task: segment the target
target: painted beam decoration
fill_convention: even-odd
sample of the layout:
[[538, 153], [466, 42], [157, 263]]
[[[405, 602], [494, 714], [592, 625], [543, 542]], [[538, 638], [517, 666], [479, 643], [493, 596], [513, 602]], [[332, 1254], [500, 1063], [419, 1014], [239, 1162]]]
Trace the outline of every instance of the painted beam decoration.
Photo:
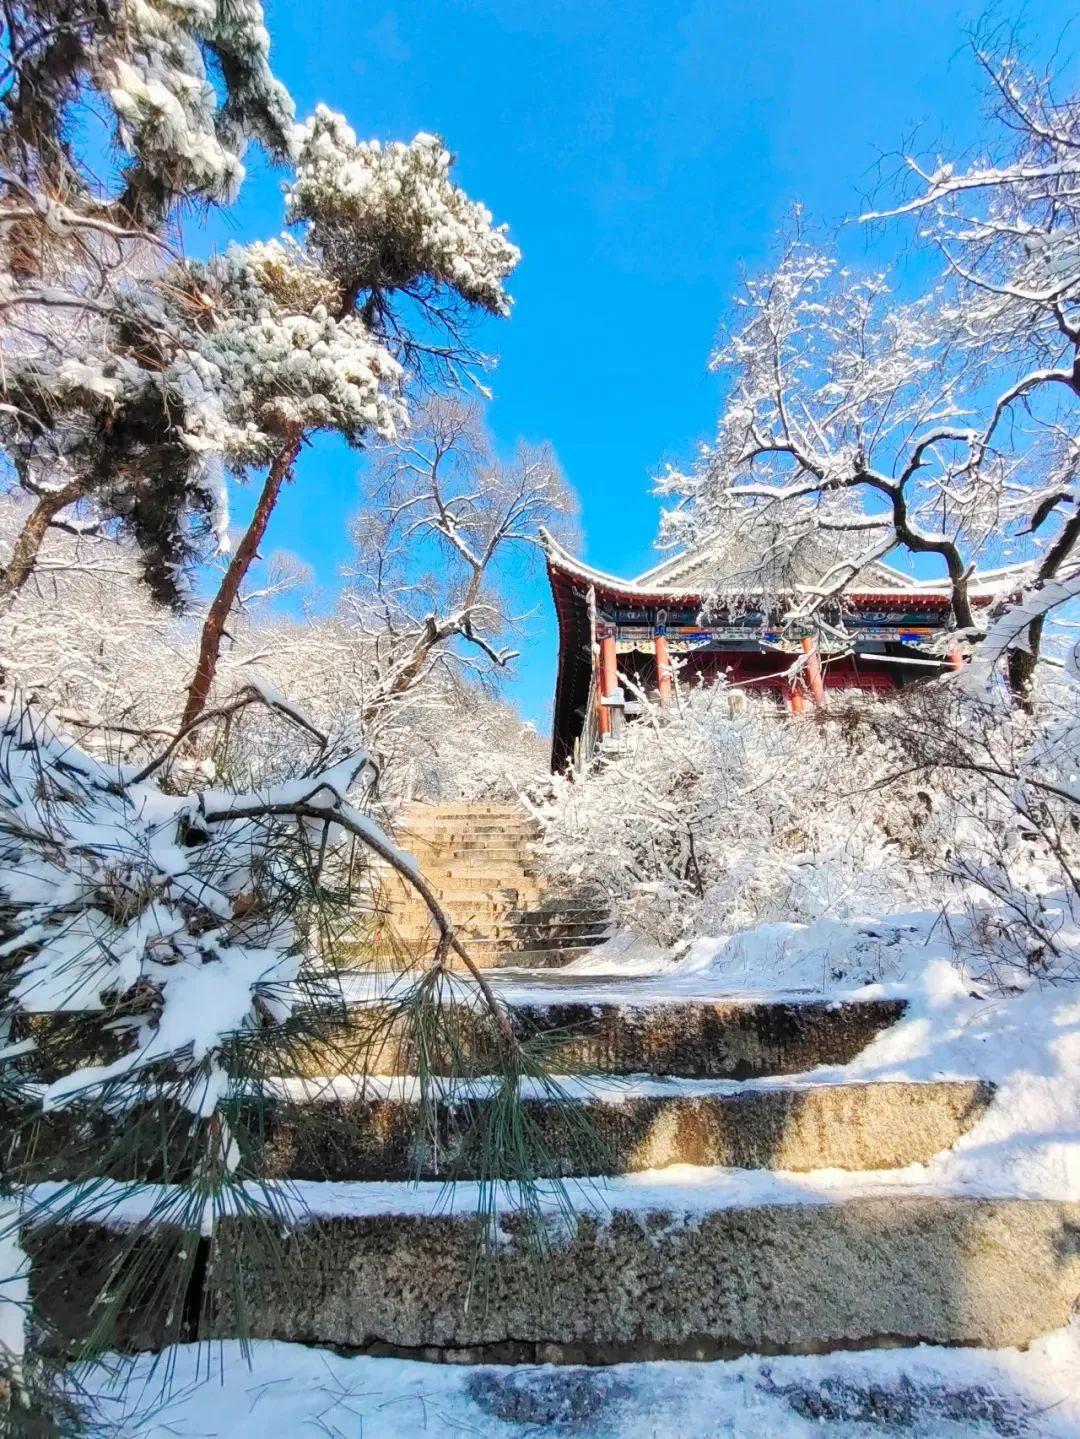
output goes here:
[[[803, 631], [796, 626], [793, 633], [780, 628], [762, 612], [751, 610], [706, 621], [697, 613], [685, 610], [668, 611], [660, 605], [655, 609], [617, 607], [597, 624], [615, 637], [617, 653], [650, 652], [657, 635], [665, 637], [672, 653], [685, 653], [704, 648], [727, 648], [733, 644], [770, 647], [794, 653], [800, 648]], [[838, 652], [867, 643], [888, 642], [920, 646], [945, 630], [946, 612], [901, 609], [856, 611], [843, 617], [835, 612], [822, 617], [822, 622], [804, 630], [817, 636], [822, 653]]]

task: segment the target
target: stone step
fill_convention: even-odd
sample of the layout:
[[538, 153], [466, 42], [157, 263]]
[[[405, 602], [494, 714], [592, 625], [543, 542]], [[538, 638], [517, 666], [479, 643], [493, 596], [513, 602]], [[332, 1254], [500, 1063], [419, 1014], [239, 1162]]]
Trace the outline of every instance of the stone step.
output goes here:
[[492, 864], [462, 865], [448, 864], [438, 861], [423, 868], [424, 877], [433, 885], [452, 884], [473, 887], [488, 887], [497, 888], [525, 884], [536, 884], [540, 878], [540, 871], [523, 864]]
[[[563, 940], [586, 943], [603, 943], [608, 938], [610, 926], [608, 921], [560, 924], [517, 923], [505, 917], [497, 916], [480, 917], [474, 914], [456, 924], [460, 935], [465, 942], [495, 944], [507, 941], [519, 943], [535, 939], [541, 947], [546, 944]], [[428, 914], [418, 914], [410, 917], [391, 916], [386, 922], [398, 939], [421, 938], [431, 933]]]
[[[483, 916], [485, 923], [516, 923], [520, 921], [527, 924], [565, 923], [597, 924], [609, 922], [607, 911], [595, 909], [549, 908], [545, 902], [539, 908], [531, 905], [524, 907], [505, 900], [483, 901], [482, 897], [470, 896], [468, 903], [470, 913]], [[399, 928], [415, 920], [427, 925], [431, 913], [421, 901], [411, 900], [408, 904], [388, 906], [382, 911], [382, 917]]]
[[[818, 1067], [848, 1064], [877, 1034], [902, 1016], [907, 1005], [900, 999], [826, 1000], [659, 1000], [638, 988], [632, 998], [596, 1001], [604, 982], [588, 975], [583, 997], [576, 998], [567, 977], [520, 966], [521, 954], [504, 957], [513, 971], [507, 1009], [517, 1035], [540, 1046], [547, 1071], [741, 1080], [799, 1074]], [[275, 1046], [273, 1031], [264, 1031], [267, 1048], [263, 1072], [318, 1077], [355, 1074], [398, 1075], [418, 1072], [412, 1038], [403, 1016], [388, 1024], [385, 995], [402, 993], [395, 971], [364, 968], [342, 978], [353, 1001], [323, 1015], [320, 1037], [297, 1045], [289, 1027]], [[35, 1015], [12, 1031], [14, 1039], [35, 1038], [35, 1067], [46, 1081], [56, 1077], [48, 1058], [58, 1044], [82, 1065], [110, 1064], [126, 1049], [125, 1035], [86, 1022], [84, 1015]], [[446, 1003], [444, 1025], [452, 1031], [447, 1044], [434, 1043], [429, 1053], [433, 1074], [460, 1075], [467, 1058], [475, 1075], [497, 1071], [502, 1056], [490, 1016], [476, 1002]], [[471, 984], [455, 986], [457, 996], [469, 994]]]
[[514, 955], [513, 962], [517, 968], [529, 968], [522, 957], [529, 954], [548, 955], [554, 953], [564, 954], [572, 950], [578, 955], [590, 952], [604, 942], [604, 936], [563, 936], [546, 939], [542, 936], [516, 938], [512, 936], [497, 939], [469, 938], [464, 942], [470, 955], [481, 968], [490, 962], [487, 956], [495, 954]]
[[[739, 1085], [721, 1081], [655, 1080], [607, 1081], [555, 1076], [548, 1087], [526, 1082], [520, 1104], [525, 1122], [536, 1138], [537, 1178], [602, 1177], [685, 1165], [800, 1172], [827, 1169], [870, 1171], [921, 1164], [953, 1144], [982, 1116], [993, 1095], [993, 1086], [979, 1081]], [[421, 1115], [419, 1081], [409, 1077], [342, 1076], [336, 1079], [269, 1079], [259, 1097], [246, 1097], [230, 1115], [230, 1131], [239, 1144], [246, 1174], [274, 1180], [361, 1181], [482, 1178], [489, 1170], [484, 1148], [496, 1079], [447, 1082], [430, 1118]], [[126, 1120], [76, 1106], [38, 1119], [31, 1144], [20, 1144], [18, 1116], [5, 1112], [6, 1129], [13, 1140], [7, 1159], [20, 1184], [95, 1176], [140, 1183], [161, 1182], [161, 1145], [129, 1146], [122, 1142]], [[190, 1117], [174, 1107], [171, 1119], [162, 1110], [155, 1131], [190, 1128]]]
[[[512, 937], [496, 939], [472, 936], [462, 933], [461, 938], [466, 951], [479, 968], [510, 965], [518, 969], [537, 968], [549, 969], [553, 964], [560, 966], [591, 952], [604, 942], [603, 937], [562, 937], [546, 940], [542, 937], [516, 939]], [[395, 954], [414, 955], [432, 949], [432, 936], [423, 934], [399, 936], [393, 942], [379, 941], [369, 947], [375, 959], [384, 954], [391, 957]], [[363, 947], [357, 947], [356, 955], [363, 953]], [[350, 949], [341, 953], [355, 953]]]
[[[569, 944], [544, 948], [521, 949], [505, 944], [482, 948], [471, 941], [465, 941], [465, 946], [478, 968], [486, 970], [507, 968], [545, 970], [563, 967], [590, 953], [591, 946]], [[429, 935], [400, 941], [396, 947], [378, 945], [355, 958], [366, 957], [377, 967], [387, 970], [410, 968], [419, 960], [430, 959], [434, 941]], [[452, 955], [447, 967], [456, 973], [468, 973], [468, 967], [458, 956]], [[343, 949], [342, 958], [347, 961], [350, 957], [348, 949]]]
[[402, 835], [412, 835], [427, 838], [449, 837], [467, 840], [471, 838], [503, 834], [517, 838], [534, 839], [540, 836], [540, 826], [526, 819], [519, 817], [501, 817], [458, 818], [434, 816], [435, 817], [409, 818], [397, 824], [395, 832]]
[[[726, 1082], [659, 1080], [618, 1083], [563, 1078], [554, 1081], [570, 1102], [558, 1103], [544, 1097], [525, 1097], [521, 1107], [545, 1154], [539, 1173], [544, 1177], [605, 1176], [664, 1168], [674, 1164], [796, 1171], [824, 1169], [875, 1170], [921, 1163], [954, 1144], [981, 1116], [993, 1096], [992, 1086], [978, 1081], [734, 1086]], [[481, 1096], [445, 1099], [439, 1105], [433, 1130], [420, 1131], [415, 1081], [361, 1079], [286, 1081], [241, 1119], [261, 1151], [259, 1169], [265, 1177], [322, 1180], [472, 1179], [484, 1175], [481, 1139], [489, 1104], [482, 1082], [449, 1087], [449, 1094]]]
[[412, 842], [431, 847], [461, 847], [465, 852], [482, 851], [502, 847], [518, 852], [530, 852], [539, 836], [535, 828], [494, 822], [479, 828], [446, 824], [399, 828], [397, 834]]
[[[497, 917], [485, 917], [483, 912], [456, 906], [448, 911], [460, 939], [466, 947], [478, 945], [489, 948], [504, 945], [542, 948], [564, 943], [579, 947], [605, 943], [609, 937], [606, 929], [601, 927], [560, 930], [558, 926], [549, 931], [539, 927], [519, 927], [505, 923]], [[359, 933], [341, 939], [336, 947], [338, 951], [355, 948], [412, 946], [429, 944], [436, 932], [425, 914], [402, 920], [392, 916], [372, 925], [369, 934]]]
[[494, 948], [471, 955], [480, 969], [524, 969], [547, 970], [561, 968], [590, 953], [590, 946], [568, 944], [563, 946], [538, 949], [523, 949], [508, 947]]
[[[545, 1067], [561, 1073], [591, 1071], [621, 1075], [645, 1074], [740, 1080], [801, 1073], [820, 1066], [849, 1063], [879, 1032], [901, 1018], [906, 1006], [901, 999], [869, 999], [839, 1003], [822, 1000], [761, 1001], [628, 999], [601, 1001], [574, 999], [565, 991], [540, 992], [523, 1002], [519, 992], [529, 978], [525, 969], [514, 977], [514, 1001], [508, 1007], [516, 1031], [525, 1039], [542, 1042]], [[379, 1005], [349, 1004], [343, 1023], [328, 1017], [324, 1043], [310, 1045], [300, 1061], [305, 1076], [353, 1074], [406, 1074], [417, 1070], [410, 1038], [403, 1025], [389, 1031]], [[474, 1074], [498, 1068], [490, 1019], [483, 1011], [460, 1004], [448, 1007], [457, 1046], [474, 1058]], [[431, 1057], [436, 1073], [460, 1073], [460, 1059], [435, 1049]], [[500, 956], [515, 970], [526, 956], [518, 954]]]
[[608, 922], [609, 912], [605, 905], [583, 899], [561, 899], [554, 897], [545, 900], [544, 904], [537, 908], [524, 909], [517, 912], [518, 918], [526, 922], [541, 922], [551, 919], [561, 919], [603, 922]]
[[489, 896], [497, 900], [503, 898], [525, 898], [531, 901], [541, 899], [544, 893], [544, 886], [531, 877], [524, 876], [492, 880], [484, 878], [474, 878], [455, 875], [441, 878], [433, 877], [431, 887], [438, 896], [451, 904], [456, 900], [468, 900], [478, 896]]
[[408, 807], [403, 813], [405, 817], [448, 816], [463, 818], [494, 816], [527, 817], [520, 805], [512, 802], [471, 802], [461, 801], [441, 803], [417, 803]]
[[[431, 1359], [606, 1363], [657, 1358], [706, 1359], [743, 1354], [810, 1353], [901, 1344], [1010, 1347], [1067, 1324], [1080, 1283], [1080, 1205], [1012, 1197], [982, 1198], [915, 1189], [892, 1172], [821, 1180], [685, 1167], [576, 1189], [570, 1217], [552, 1196], [543, 1247], [521, 1213], [498, 1206], [498, 1263], [477, 1269], [486, 1231], [476, 1184], [418, 1184], [293, 1184], [279, 1192], [277, 1218], [219, 1218], [201, 1248], [207, 1262], [191, 1270], [192, 1235], [177, 1226], [130, 1227], [138, 1195], [124, 1200], [125, 1228], [96, 1218], [24, 1228], [34, 1317], [64, 1341], [82, 1338], [100, 1318], [98, 1295], [145, 1265], [151, 1245], [171, 1270], [160, 1287], [134, 1286], [119, 1312], [118, 1349], [158, 1349], [175, 1336], [181, 1313], [196, 1317], [198, 1338], [245, 1336]], [[184, 1304], [168, 1304], [169, 1278], [187, 1295]]]
[[460, 873], [496, 871], [502, 872], [508, 869], [538, 873], [542, 872], [534, 859], [528, 854], [517, 855], [494, 851], [489, 854], [479, 851], [470, 856], [463, 856], [440, 850], [425, 851], [414, 846], [412, 851], [423, 874], [428, 874], [436, 870], [450, 870]]
[[397, 818], [394, 827], [401, 830], [442, 829], [517, 829], [539, 830], [538, 822], [519, 810], [502, 813], [479, 814], [457, 810], [409, 810]]
[[[524, 952], [545, 952], [555, 949], [591, 950], [607, 941], [603, 934], [565, 935], [550, 936], [508, 933], [497, 935], [475, 923], [462, 923], [456, 926], [458, 937], [470, 956], [480, 965], [487, 964], [487, 954], [503, 951]], [[368, 940], [344, 941], [336, 947], [339, 954], [388, 951], [430, 949], [434, 939], [434, 931], [418, 926], [378, 933]], [[528, 968], [527, 964], [520, 960], [518, 968]]]
[[533, 927], [506, 927], [494, 933], [471, 932], [468, 928], [462, 932], [463, 942], [476, 951], [476, 957], [480, 957], [489, 950], [502, 948], [519, 949], [550, 949], [564, 947], [589, 948], [605, 943], [608, 937], [606, 926], [595, 929], [573, 929], [553, 928], [549, 930]]
[[[504, 889], [490, 888], [483, 890], [447, 893], [433, 885], [433, 892], [455, 923], [462, 923], [471, 916], [482, 916], [485, 920], [501, 918], [524, 907], [530, 907], [543, 900], [543, 894], [530, 894], [517, 887]], [[400, 926], [414, 919], [426, 924], [430, 913], [425, 905], [414, 903], [410, 908], [387, 906], [382, 916], [385, 923]]]
[[[486, 911], [471, 907], [464, 911], [455, 906], [450, 909], [450, 917], [464, 936], [496, 938], [502, 936], [510, 937], [533, 933], [537, 935], [573, 935], [606, 936], [610, 928], [609, 921], [603, 921], [546, 925], [535, 923], [519, 924], [505, 913]], [[399, 935], [429, 933], [429, 916], [424, 912], [406, 916], [388, 916], [372, 928], [389, 928]]]
[[475, 859], [534, 863], [536, 859], [532, 846], [525, 844], [517, 846], [501, 842], [493, 843], [476, 840], [458, 842], [452, 845], [433, 844], [421, 840], [411, 844], [412, 851], [426, 863], [431, 856], [441, 856], [456, 862], [468, 863]]
[[432, 854], [444, 853], [453, 855], [459, 851], [465, 851], [461, 858], [477, 857], [482, 858], [491, 853], [509, 851], [514, 859], [535, 860], [535, 853], [530, 842], [525, 839], [519, 841], [503, 834], [493, 835], [487, 840], [464, 836], [421, 836], [404, 833], [397, 836], [397, 841], [403, 849], [413, 852], [420, 860], [429, 859]]
[[598, 934], [608, 932], [612, 926], [607, 916], [577, 919], [567, 916], [543, 916], [538, 919], [527, 919], [521, 910], [510, 915], [499, 917], [496, 921], [496, 933], [519, 934], [533, 933], [548, 935], [571, 934]]

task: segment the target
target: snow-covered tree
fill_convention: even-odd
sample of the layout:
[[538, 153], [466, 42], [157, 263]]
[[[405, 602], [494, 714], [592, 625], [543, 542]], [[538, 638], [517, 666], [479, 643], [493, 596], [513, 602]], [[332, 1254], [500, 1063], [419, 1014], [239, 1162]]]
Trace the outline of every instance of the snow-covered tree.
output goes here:
[[[955, 636], [976, 642], [983, 630], [967, 593], [972, 565], [1014, 559], [1029, 563], [1028, 579], [1042, 584], [1075, 563], [1080, 527], [1076, 470], [1080, 461], [1080, 272], [1075, 195], [1080, 174], [1080, 101], [1057, 98], [1050, 77], [1025, 74], [1016, 59], [979, 53], [997, 102], [988, 152], [967, 166], [941, 163], [930, 169], [911, 161], [920, 191], [887, 212], [920, 216], [923, 240], [942, 256], [941, 272], [928, 294], [902, 302], [887, 271], [857, 273], [795, 231], [770, 274], [747, 278], [712, 364], [729, 386], [715, 436], [690, 474], [668, 473], [659, 487], [674, 502], [666, 517], [668, 538], [751, 556], [746, 583], [783, 590], [800, 555], [813, 561], [810, 578], [818, 592], [796, 603], [789, 618], [802, 622], [857, 580], [868, 563], [897, 549], [931, 558], [951, 588]], [[1009, 672], [1017, 690], [1029, 687], [1038, 633], [1014, 653]]]
[[[225, 380], [230, 402], [239, 384], [245, 392], [229, 422], [254, 425], [253, 448], [238, 460], [269, 459], [267, 476], [253, 516], [204, 621], [198, 661], [184, 713], [185, 724], [197, 717], [211, 689], [226, 621], [261, 540], [278, 494], [311, 432], [331, 429], [358, 445], [368, 433], [392, 439], [405, 414], [400, 398], [404, 366], [427, 354], [455, 371], [474, 359], [463, 340], [463, 323], [471, 308], [506, 315], [510, 305], [503, 286], [520, 255], [484, 207], [472, 201], [448, 179], [451, 155], [436, 138], [421, 134], [409, 145], [359, 142], [341, 117], [321, 108], [298, 133], [298, 160], [288, 195], [288, 219], [303, 229], [300, 243], [254, 248], [225, 257], [225, 269], [205, 274], [211, 290], [221, 285], [224, 334], [237, 317], [237, 290], [249, 295], [214, 373]], [[411, 309], [418, 318], [412, 332], [405, 321]], [[192, 278], [199, 297], [206, 293], [197, 274]]]
[[371, 721], [412, 691], [432, 667], [466, 668], [482, 678], [506, 666], [518, 653], [503, 641], [517, 623], [511, 585], [540, 560], [540, 528], [569, 521], [574, 502], [550, 448], [521, 446], [508, 461], [497, 457], [477, 406], [439, 398], [426, 406], [407, 435], [379, 450], [363, 509], [355, 527], [356, 559], [346, 572], [350, 581], [341, 600], [342, 613], [356, 635], [366, 635], [372, 644], [372, 672], [364, 716]]
[[[971, 441], [973, 466], [985, 471], [1027, 447], [1031, 459], [1019, 467], [1028, 494], [1012, 502], [1039, 543], [1030, 582], [1035, 591], [1075, 568], [1080, 530], [1080, 489], [1076, 486], [1080, 429], [1080, 96], [1061, 93], [1060, 79], [1051, 68], [1037, 73], [1016, 51], [995, 49], [993, 33], [975, 41], [975, 55], [985, 75], [993, 124], [988, 143], [977, 157], [964, 163], [938, 158], [930, 165], [914, 154], [906, 157], [912, 193], [879, 217], [917, 220], [921, 240], [942, 256], [946, 302], [941, 322], [976, 363], [976, 378], [991, 389], [976, 413], [978, 424]], [[1013, 687], [1023, 693], [1032, 685], [1045, 621], [1036, 613], [1021, 642], [1009, 647], [1007, 666]]]
[[[59, 248], [68, 227], [112, 234], [108, 225], [139, 226], [161, 222], [182, 201], [231, 200], [244, 176], [243, 152], [248, 139], [257, 138], [273, 156], [288, 153], [294, 106], [269, 66], [269, 41], [259, 0], [202, 0], [199, 4], [175, 5], [163, 0], [20, 0], [5, 7], [1, 40], [5, 58], [3, 115], [0, 119], [0, 145], [9, 204], [21, 199], [29, 213], [6, 213], [6, 228], [45, 244], [50, 229]], [[104, 142], [94, 154], [78, 134], [87, 107], [107, 126]], [[121, 156], [112, 173], [102, 173], [110, 151]], [[37, 270], [35, 246], [19, 253]]]
[[[36, 501], [0, 572], [0, 603], [8, 603], [30, 574], [47, 532], [91, 496], [98, 516], [121, 519], [149, 544], [151, 530], [192, 529], [216, 533], [221, 485], [204, 455], [182, 494], [183, 514], [164, 521], [158, 513], [176, 504], [177, 436], [167, 417], [178, 385], [168, 363], [186, 341], [149, 300], [155, 277], [170, 261], [180, 214], [189, 205], [230, 201], [244, 175], [244, 147], [255, 138], [275, 160], [285, 160], [293, 146], [292, 102], [268, 67], [269, 42], [258, 0], [240, 5], [214, 0], [190, 6], [110, 0], [92, 5], [20, 3], [5, 8], [0, 40], [5, 66], [3, 114], [0, 118], [0, 321], [5, 349], [0, 436], [19, 481]], [[164, 478], [152, 499], [147, 492], [158, 469]], [[194, 447], [207, 437], [197, 424], [188, 443]]]
[[[25, 126], [0, 134], [24, 169], [9, 205], [9, 292], [1, 309], [17, 341], [4, 371], [0, 435], [21, 485], [39, 499], [0, 573], [0, 603], [9, 603], [31, 574], [49, 528], [70, 519], [118, 525], [136, 539], [156, 598], [177, 602], [190, 566], [224, 544], [227, 520], [225, 475], [267, 469], [258, 503], [208, 611], [184, 720], [191, 722], [206, 702], [225, 629], [279, 493], [308, 437], [329, 430], [356, 446], [402, 427], [406, 379], [458, 376], [478, 359], [467, 337], [471, 312], [508, 313], [505, 283], [519, 256], [500, 226], [450, 180], [451, 156], [439, 139], [421, 134], [408, 144], [360, 143], [343, 119], [322, 107], [304, 125], [290, 125], [287, 99], [266, 71], [266, 38], [258, 6], [199, 6], [179, 16], [168, 6], [138, 5], [129, 25], [121, 4], [116, 17], [88, 13], [62, 84], [71, 90], [37, 156], [23, 156]], [[223, 146], [250, 133], [271, 138], [276, 120], [275, 158], [292, 157], [284, 217], [296, 236], [238, 246], [202, 262], [173, 255], [159, 232], [182, 198], [227, 199], [243, 167]], [[80, 176], [87, 144], [65, 111], [87, 87], [102, 89], [116, 110], [117, 140], [130, 156], [119, 199], [87, 182], [75, 188], [99, 229], [81, 223], [64, 251], [71, 224], [34, 190], [61, 147]], [[28, 280], [22, 270], [30, 222], [50, 241]], [[25, 51], [11, 52], [20, 93], [35, 94]], [[227, 79], [221, 94], [200, 77], [204, 50]], [[114, 200], [140, 219], [111, 219]], [[77, 315], [78, 325], [52, 323], [57, 311]]]

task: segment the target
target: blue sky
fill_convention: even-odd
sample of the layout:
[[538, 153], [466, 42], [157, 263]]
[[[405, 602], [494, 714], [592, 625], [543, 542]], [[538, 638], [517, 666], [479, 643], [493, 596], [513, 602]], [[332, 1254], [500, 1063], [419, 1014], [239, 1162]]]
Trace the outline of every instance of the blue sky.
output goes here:
[[[649, 479], [665, 462], [688, 459], [713, 426], [719, 383], [705, 368], [717, 325], [743, 265], [755, 268], [767, 261], [773, 236], [796, 201], [826, 225], [853, 214], [874, 182], [874, 165], [922, 123], [928, 146], [945, 137], [950, 154], [976, 141], [980, 128], [978, 78], [964, 39], [987, 5], [926, 0], [772, 0], [406, 0], [392, 7], [344, 0], [266, 0], [276, 67], [305, 115], [320, 100], [344, 112], [362, 136], [410, 139], [419, 129], [440, 133], [459, 157], [455, 178], [508, 224], [525, 257], [513, 282], [514, 316], [482, 330], [482, 347], [499, 355], [490, 420], [499, 442], [549, 438], [581, 500], [585, 556], [603, 569], [633, 574], [653, 563], [657, 515]], [[328, 588], [348, 553], [345, 523], [356, 507], [359, 457], [327, 443], [307, 452], [272, 521], [269, 544], [301, 555]], [[507, 693], [542, 730], [548, 726], [555, 657], [554, 619], [542, 577], [535, 587], [536, 619]], [[214, 216], [190, 248], [276, 233], [281, 223], [280, 176], [254, 157], [251, 177], [228, 221]], [[1001, 13], [1020, 16], [1034, 41], [1058, 34], [1061, 8], [1033, 2]], [[857, 251], [866, 236], [852, 230], [844, 243]]]

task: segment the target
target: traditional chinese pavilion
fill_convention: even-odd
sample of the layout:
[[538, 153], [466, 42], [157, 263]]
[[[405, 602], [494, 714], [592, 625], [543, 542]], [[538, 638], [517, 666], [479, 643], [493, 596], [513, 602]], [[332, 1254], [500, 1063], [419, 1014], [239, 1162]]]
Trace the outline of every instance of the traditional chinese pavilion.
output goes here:
[[[916, 580], [881, 562], [863, 569], [860, 585], [819, 610], [803, 625], [779, 625], [776, 599], [767, 608], [744, 593], [726, 602], [707, 555], [678, 554], [635, 579], [623, 579], [592, 569], [545, 535], [548, 573], [558, 619], [559, 651], [553, 723], [552, 768], [559, 769], [620, 733], [625, 718], [637, 710], [636, 693], [655, 694], [665, 703], [675, 683], [691, 684], [721, 677], [798, 711], [808, 704], [824, 704], [829, 689], [887, 691], [936, 674], [959, 660], [949, 657], [944, 634], [951, 622], [950, 592], [945, 586]], [[973, 577], [970, 594], [975, 605], [987, 604], [1009, 586], [1006, 571]], [[786, 616], [816, 592], [808, 585], [785, 597]]]

